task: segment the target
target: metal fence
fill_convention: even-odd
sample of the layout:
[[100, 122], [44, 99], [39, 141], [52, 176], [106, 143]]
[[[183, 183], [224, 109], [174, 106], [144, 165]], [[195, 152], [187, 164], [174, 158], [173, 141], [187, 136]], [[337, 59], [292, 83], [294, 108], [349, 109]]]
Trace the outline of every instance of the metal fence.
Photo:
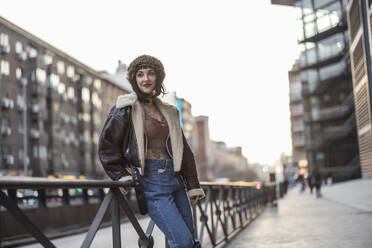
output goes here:
[[[153, 247], [154, 241], [152, 234], [155, 225], [151, 220], [145, 231], [139, 224], [135, 214], [126, 197], [124, 197], [119, 189], [120, 186], [133, 187], [131, 183], [97, 180], [71, 180], [36, 178], [24, 178], [2, 177], [0, 181], [0, 205], [6, 208], [16, 221], [44, 247], [56, 247], [51, 241], [29, 218], [24, 212], [27, 207], [26, 202], [31, 199], [35, 199], [37, 207], [47, 208], [51, 199], [63, 205], [70, 205], [72, 200], [77, 200], [84, 204], [88, 204], [94, 199], [99, 202], [100, 206], [91, 224], [81, 247], [90, 247], [93, 240], [103, 220], [105, 214], [109, 207], [111, 216], [113, 247], [121, 247], [120, 220], [120, 207], [123, 211], [138, 235], [138, 246], [142, 248]], [[198, 238], [204, 246], [217, 247], [227, 243], [230, 239], [258, 216], [263, 209], [266, 203], [275, 199], [275, 189], [273, 184], [264, 186], [256, 183], [235, 183], [219, 184], [203, 182], [202, 186], [206, 194], [205, 198], [192, 206], [194, 222], [197, 232]], [[30, 196], [21, 194], [25, 189], [37, 193]], [[72, 189], [78, 190], [78, 194], [70, 195]], [[45, 192], [55, 192], [55, 194], [49, 194]], [[167, 247], [167, 241], [164, 246]]]

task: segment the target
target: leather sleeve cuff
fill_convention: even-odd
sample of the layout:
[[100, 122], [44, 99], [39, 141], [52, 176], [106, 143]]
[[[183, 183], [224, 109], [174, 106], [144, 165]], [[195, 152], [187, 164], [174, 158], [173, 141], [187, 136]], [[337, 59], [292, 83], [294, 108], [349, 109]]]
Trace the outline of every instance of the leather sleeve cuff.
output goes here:
[[197, 189], [192, 189], [187, 192], [189, 198], [190, 198], [194, 196], [200, 196], [200, 199], [204, 198], [205, 196], [204, 190], [200, 188], [195, 188]]
[[123, 182], [126, 182], [133, 181], [133, 180], [132, 176], [125, 176], [121, 178], [117, 181]]

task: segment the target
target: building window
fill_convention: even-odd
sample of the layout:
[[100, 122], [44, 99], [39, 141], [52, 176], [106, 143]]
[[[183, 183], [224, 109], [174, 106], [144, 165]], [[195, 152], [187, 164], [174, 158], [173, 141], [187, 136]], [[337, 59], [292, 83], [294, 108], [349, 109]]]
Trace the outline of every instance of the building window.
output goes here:
[[100, 90], [101, 86], [101, 80], [97, 79], [95, 79], [94, 82], [94, 87], [98, 90]]
[[40, 159], [46, 159], [47, 157], [47, 148], [44, 146], [39, 146], [39, 155]]
[[66, 87], [64, 83], [62, 82], [61, 81], [58, 85], [58, 93], [60, 94], [64, 94], [65, 92]]
[[16, 41], [15, 46], [15, 51], [17, 54], [21, 54], [23, 51], [23, 45], [20, 41]]
[[58, 61], [57, 64], [57, 70], [58, 74], [63, 75], [65, 72], [65, 67], [64, 62], [60, 61]]
[[33, 157], [36, 158], [38, 158], [38, 146], [34, 145], [32, 148], [33, 153]]
[[101, 100], [96, 92], [93, 92], [92, 95], [92, 101], [93, 105], [94, 105], [99, 109], [101, 109], [102, 104]]
[[18, 94], [17, 97], [17, 106], [20, 111], [25, 109], [25, 104], [24, 97]]
[[46, 53], [43, 57], [43, 60], [45, 61], [43, 61], [45, 65], [51, 65], [53, 62], [53, 57], [51, 55], [47, 54]]
[[50, 77], [51, 83], [51, 85], [53, 89], [57, 89], [60, 81], [59, 78], [59, 76], [55, 74], [52, 73]]
[[0, 36], [0, 45], [3, 46], [8, 46], [9, 44], [9, 36], [7, 34], [3, 33], [1, 33]]
[[67, 69], [67, 77], [72, 78], [74, 77], [75, 71], [74, 67], [72, 66], [68, 66]]
[[82, 93], [82, 98], [84, 102], [89, 102], [90, 100], [90, 90], [88, 88], [84, 87], [83, 86]]
[[67, 95], [69, 99], [73, 99], [75, 96], [75, 91], [73, 87], [68, 87], [67, 91]]
[[1, 74], [8, 76], [10, 71], [9, 64], [9, 62], [5, 60], [1, 60], [0, 66]]
[[86, 77], [86, 81], [87, 85], [91, 85], [93, 81], [91, 77]]
[[36, 77], [39, 83], [43, 85], [45, 84], [46, 80], [46, 71], [42, 69], [38, 68], [36, 70]]
[[27, 48], [28, 52], [28, 57], [31, 58], [36, 58], [38, 56], [38, 52], [36, 48], [30, 46]]
[[19, 160], [23, 161], [24, 159], [24, 153], [23, 149], [19, 149], [18, 152], [18, 156]]
[[17, 69], [16, 67], [16, 79], [18, 80], [22, 78], [22, 73], [23, 75], [22, 70], [22, 69], [18, 67]]

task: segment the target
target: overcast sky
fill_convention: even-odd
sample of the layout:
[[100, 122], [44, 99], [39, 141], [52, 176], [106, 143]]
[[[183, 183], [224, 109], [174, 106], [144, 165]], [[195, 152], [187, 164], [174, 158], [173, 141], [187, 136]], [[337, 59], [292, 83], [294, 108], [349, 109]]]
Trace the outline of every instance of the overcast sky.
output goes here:
[[180, 1], [176, 0], [136, 1], [74, 1], [70, 0], [58, 1], [34, 1], [1, 0], [0, 15], [93, 68], [99, 70], [114, 71], [118, 60], [128, 64], [138, 55], [149, 54], [157, 57], [163, 62], [166, 72], [165, 84], [168, 91], [176, 91], [178, 97], [183, 97], [192, 104], [193, 115], [209, 115], [210, 133], [212, 139], [224, 141], [230, 146], [243, 146], [243, 152], [250, 162], [272, 163], [279, 158], [281, 152], [291, 153], [291, 140], [290, 136], [288, 72], [298, 55], [296, 13], [293, 8], [275, 6], [271, 5], [269, 0], [224, 0], [194, 0]]

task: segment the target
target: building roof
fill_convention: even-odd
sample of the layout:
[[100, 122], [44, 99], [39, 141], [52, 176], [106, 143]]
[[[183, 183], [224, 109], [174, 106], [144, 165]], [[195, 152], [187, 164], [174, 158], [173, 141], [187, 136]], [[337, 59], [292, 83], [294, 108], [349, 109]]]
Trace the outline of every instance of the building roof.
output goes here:
[[113, 74], [111, 74], [105, 71], [101, 72], [101, 74], [102, 78], [106, 79], [106, 80], [122, 89], [129, 92], [133, 91], [131, 86], [129, 82], [126, 78], [126, 68], [128, 67], [119, 60], [118, 65], [118, 66], [115, 73]]
[[50, 51], [64, 58], [81, 67], [81, 69], [85, 70], [98, 77], [100, 77], [100, 73], [92, 68], [84, 64], [61, 50], [42, 40], [41, 39], [25, 30], [13, 23], [4, 18], [0, 15], [0, 24], [2, 24], [11, 29], [24, 36], [28, 39], [44, 47]]
[[294, 6], [294, 3], [298, 1], [299, 0], [271, 0], [271, 4], [280, 5]]

